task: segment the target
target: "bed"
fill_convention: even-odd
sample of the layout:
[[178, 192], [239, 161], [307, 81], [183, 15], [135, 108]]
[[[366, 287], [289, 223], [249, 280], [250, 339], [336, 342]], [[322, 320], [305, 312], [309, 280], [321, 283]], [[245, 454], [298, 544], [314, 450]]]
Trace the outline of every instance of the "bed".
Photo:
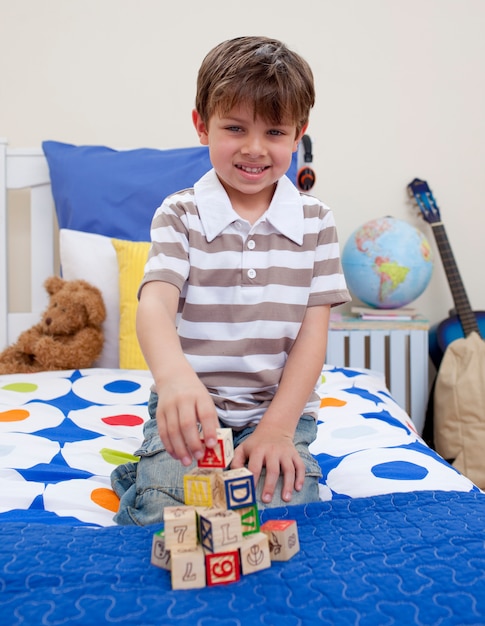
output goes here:
[[[65, 279], [84, 278], [101, 288], [108, 313], [103, 354], [91, 369], [0, 376], [0, 617], [3, 624], [189, 624], [227, 626], [241, 624], [384, 624], [485, 624], [485, 495], [425, 445], [410, 414], [393, 399], [383, 372], [331, 362], [325, 364], [319, 384], [321, 399], [317, 439], [311, 448], [322, 469], [319, 503], [260, 511], [261, 519], [296, 519], [301, 549], [289, 562], [274, 562], [271, 568], [245, 576], [233, 584], [183, 591], [171, 590], [169, 573], [150, 564], [152, 537], [161, 527], [118, 527], [111, 521], [118, 504], [108, 478], [115, 465], [132, 458], [141, 440], [150, 380], [133, 336], [133, 288], [143, 268], [150, 215], [170, 186], [181, 187], [208, 167], [208, 153], [202, 148], [115, 150], [101, 146], [77, 146], [51, 141], [34, 150], [9, 149], [5, 141], [0, 142], [0, 349], [12, 342], [21, 330], [35, 323], [47, 302], [42, 282], [56, 270], [58, 256]], [[9, 263], [16, 240], [8, 223], [25, 203], [29, 217], [30, 305], [26, 311], [12, 311], [7, 279], [16, 280]], [[289, 175], [294, 177], [298, 164], [296, 158]]]

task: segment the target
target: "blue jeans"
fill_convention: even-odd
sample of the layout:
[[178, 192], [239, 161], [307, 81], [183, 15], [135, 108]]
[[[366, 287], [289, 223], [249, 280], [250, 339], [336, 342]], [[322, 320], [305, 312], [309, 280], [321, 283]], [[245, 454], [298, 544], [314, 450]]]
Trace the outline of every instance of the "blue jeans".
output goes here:
[[[120, 498], [119, 512], [113, 517], [115, 522], [122, 525], [138, 525], [142, 526], [160, 522], [163, 518], [163, 510], [165, 506], [179, 505], [184, 503], [183, 477], [196, 463], [189, 467], [183, 466], [181, 462], [173, 459], [165, 449], [159, 436], [155, 417], [158, 399], [157, 394], [152, 392], [148, 404], [150, 419], [144, 424], [144, 441], [140, 449], [133, 454], [140, 457], [139, 463], [127, 463], [116, 468], [111, 475], [112, 488]], [[295, 446], [306, 467], [306, 476], [303, 489], [299, 492], [295, 491], [290, 504], [301, 504], [319, 500], [318, 482], [321, 475], [320, 467], [307, 448], [316, 438], [317, 428], [315, 419], [308, 415], [303, 415], [298, 422], [294, 438]], [[256, 488], [257, 502], [260, 509], [267, 507], [288, 506], [288, 502], [281, 500], [282, 476], [278, 480], [271, 504], [262, 504], [261, 497], [265, 476], [264, 468]], [[240, 445], [256, 428], [252, 426], [233, 433], [235, 448]]]

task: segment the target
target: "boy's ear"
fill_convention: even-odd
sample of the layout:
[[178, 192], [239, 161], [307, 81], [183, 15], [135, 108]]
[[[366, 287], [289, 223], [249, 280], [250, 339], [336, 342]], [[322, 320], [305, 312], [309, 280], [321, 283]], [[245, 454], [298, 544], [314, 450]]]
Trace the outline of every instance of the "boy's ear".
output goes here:
[[294, 145], [293, 152], [297, 152], [298, 146], [304, 134], [305, 134], [309, 124], [309, 122], [307, 122], [296, 136]]
[[200, 115], [195, 108], [192, 112], [192, 120], [197, 133], [199, 137], [200, 143], [203, 145], [208, 145], [208, 130], [205, 124]]

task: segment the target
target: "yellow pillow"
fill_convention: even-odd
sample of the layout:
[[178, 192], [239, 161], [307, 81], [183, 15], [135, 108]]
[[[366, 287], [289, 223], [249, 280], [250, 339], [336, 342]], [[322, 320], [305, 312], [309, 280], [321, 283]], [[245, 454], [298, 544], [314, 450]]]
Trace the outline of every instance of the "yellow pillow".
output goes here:
[[120, 369], [148, 369], [137, 340], [135, 322], [138, 303], [137, 292], [144, 274], [144, 268], [150, 246], [149, 242], [133, 242], [116, 239], [111, 239], [116, 252], [119, 272], [119, 290], [120, 302], [119, 306], [120, 316], [119, 343], [119, 353]]

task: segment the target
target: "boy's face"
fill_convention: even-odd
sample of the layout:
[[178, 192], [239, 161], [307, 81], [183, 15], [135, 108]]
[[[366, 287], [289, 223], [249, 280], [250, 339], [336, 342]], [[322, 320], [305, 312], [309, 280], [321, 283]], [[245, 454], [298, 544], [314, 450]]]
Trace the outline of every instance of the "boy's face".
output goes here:
[[193, 110], [193, 121], [201, 143], [209, 146], [211, 162], [232, 201], [244, 199], [241, 196], [251, 196], [250, 200], [254, 202], [271, 199], [276, 181], [284, 175], [291, 164], [292, 154], [297, 148], [299, 142], [307, 127], [306, 125], [297, 135], [296, 125], [291, 122], [284, 124], [274, 124], [254, 115], [251, 107], [237, 106], [223, 116], [216, 113], [211, 117], [207, 125], [202, 121], [197, 111]]

